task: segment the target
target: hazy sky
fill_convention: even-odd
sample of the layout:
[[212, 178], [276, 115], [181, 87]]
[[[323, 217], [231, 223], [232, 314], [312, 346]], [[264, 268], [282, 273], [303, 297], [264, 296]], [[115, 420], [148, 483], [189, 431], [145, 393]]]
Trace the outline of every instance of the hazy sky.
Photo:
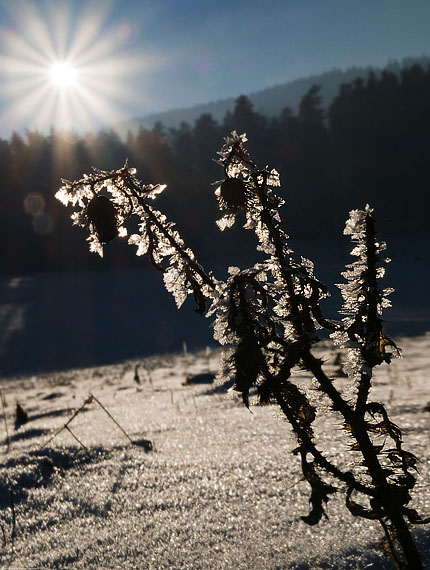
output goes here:
[[[131, 116], [204, 102], [256, 91], [268, 86], [332, 69], [371, 65], [382, 66], [390, 60], [411, 56], [430, 55], [430, 0], [217, 0], [112, 0], [0, 0], [0, 135], [14, 128], [45, 128], [50, 124], [74, 128], [87, 128]], [[75, 68], [76, 74], [68, 85], [59, 85], [49, 71], [55, 63], [66, 61]]]

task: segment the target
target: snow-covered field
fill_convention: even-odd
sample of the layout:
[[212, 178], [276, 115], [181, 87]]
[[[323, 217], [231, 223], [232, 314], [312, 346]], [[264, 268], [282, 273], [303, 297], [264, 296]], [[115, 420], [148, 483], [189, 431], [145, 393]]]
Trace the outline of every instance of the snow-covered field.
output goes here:
[[[8, 377], [1, 382], [11, 445], [7, 449], [5, 425], [1, 420], [0, 513], [0, 548], [2, 568], [218, 569], [387, 569], [393, 566], [377, 546], [382, 532], [377, 524], [353, 518], [344, 506], [341, 492], [327, 506], [328, 518], [315, 527], [308, 527], [299, 518], [308, 512], [308, 486], [302, 480], [298, 458], [290, 454], [295, 445], [287, 423], [277, 417], [277, 409], [254, 406], [251, 413], [241, 404], [216, 390], [210, 374], [218, 372], [219, 352], [210, 350], [197, 353], [153, 357], [104, 366]], [[430, 422], [428, 378], [430, 350], [430, 335], [398, 339], [405, 358], [378, 369], [372, 399], [384, 401], [393, 420], [403, 428], [406, 449], [418, 455], [420, 473], [412, 504], [423, 514], [430, 514]], [[319, 445], [342, 461], [350, 461], [347, 451], [335, 444], [332, 418], [318, 422]], [[430, 568], [430, 535], [428, 525], [414, 532]], [[14, 430], [16, 400], [28, 414], [28, 422]], [[98, 400], [85, 405], [68, 426], [52, 439], [92, 393]], [[335, 375], [334, 353], [328, 344], [321, 349]], [[136, 444], [131, 444], [106, 411], [113, 416]], [[339, 389], [345, 388], [345, 379], [338, 377], [335, 381]], [[306, 374], [301, 373], [301, 382], [310, 384]], [[196, 382], [184, 385], [187, 377]]]
[[[145, 269], [110, 272], [0, 277], [0, 385], [6, 407], [0, 407], [0, 567], [5, 568], [221, 569], [392, 569], [378, 545], [382, 532], [377, 524], [353, 518], [344, 506], [341, 492], [327, 506], [328, 518], [315, 527], [308, 527], [299, 519], [309, 511], [307, 483], [303, 482], [298, 458], [290, 453], [296, 446], [287, 423], [277, 417], [277, 409], [254, 406], [251, 413], [240, 403], [215, 389], [211, 376], [217, 372], [220, 354], [214, 347], [207, 319], [196, 316], [190, 303], [177, 312], [172, 297], [163, 289], [158, 273]], [[388, 251], [393, 260], [383, 286], [394, 286], [393, 308], [387, 312], [388, 335], [397, 337], [405, 358], [378, 368], [372, 398], [384, 401], [393, 421], [403, 429], [406, 449], [418, 456], [420, 473], [412, 505], [423, 515], [430, 515], [430, 396], [428, 386], [430, 360], [430, 316], [430, 247], [421, 240], [410, 244], [402, 240]], [[304, 244], [296, 250], [315, 260], [323, 282], [339, 282], [339, 271], [351, 257], [334, 244]], [[330, 414], [317, 420], [318, 445], [342, 464], [355, 460], [339, 440], [338, 421]], [[428, 525], [414, 532], [430, 569], [430, 534]], [[17, 400], [28, 414], [28, 422], [14, 429]], [[335, 376], [334, 350], [328, 344], [320, 349]], [[334, 296], [327, 309], [333, 314], [340, 301]], [[346, 389], [346, 380], [339, 376], [335, 381], [339, 389]], [[117, 420], [135, 444], [131, 443], [107, 412]], [[300, 381], [310, 387], [311, 379], [302, 372]], [[186, 378], [208, 381], [183, 385]], [[192, 352], [184, 355], [182, 348], [184, 341]], [[91, 393], [96, 398], [81, 409]], [[63, 426], [80, 410], [68, 427]], [[7, 446], [6, 424], [11, 438]]]

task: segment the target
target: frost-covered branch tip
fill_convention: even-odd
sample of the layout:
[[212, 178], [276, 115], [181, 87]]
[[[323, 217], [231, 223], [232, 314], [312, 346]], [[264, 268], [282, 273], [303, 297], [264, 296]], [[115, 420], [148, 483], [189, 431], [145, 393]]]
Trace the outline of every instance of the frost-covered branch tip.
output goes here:
[[394, 342], [384, 334], [382, 315], [384, 309], [391, 307], [391, 303], [388, 297], [395, 289], [389, 288], [380, 288], [377, 281], [385, 276], [385, 265], [390, 262], [389, 258], [382, 259], [381, 255], [386, 249], [386, 244], [377, 237], [373, 215], [373, 210], [368, 204], [364, 210], [352, 210], [345, 226], [344, 234], [349, 235], [354, 245], [350, 254], [358, 259], [346, 266], [346, 271], [341, 274], [347, 282], [339, 285], [343, 299], [343, 306], [341, 312], [344, 316], [342, 323], [342, 331], [333, 333], [332, 338], [339, 345], [348, 348], [349, 356], [346, 371], [353, 377], [358, 378], [362, 374], [371, 374], [371, 370], [374, 366], [385, 362], [389, 363], [393, 355], [399, 355], [399, 351]]
[[167, 185], [142, 185], [135, 175], [136, 169], [128, 167], [127, 162], [122, 169], [111, 171], [105, 171], [93, 168], [92, 174], [84, 174], [83, 178], [73, 182], [63, 179], [63, 185], [54, 196], [66, 206], [72, 206], [74, 210], [72, 216], [73, 224], [89, 229], [90, 235], [88, 239], [91, 251], [103, 256], [103, 246], [117, 237], [124, 237], [128, 234], [124, 224], [133, 213], [142, 213], [140, 199], [153, 199], [165, 189]]
[[186, 247], [173, 222], [168, 221], [164, 214], [152, 206], [151, 202], [165, 189], [166, 185], [144, 185], [136, 176], [136, 170], [126, 163], [123, 168], [109, 172], [96, 169], [90, 174], [74, 182], [63, 180], [63, 185], [55, 196], [65, 205], [73, 207], [72, 219], [74, 223], [89, 230], [90, 251], [103, 255], [103, 246], [117, 237], [127, 236], [126, 222], [133, 215], [139, 219], [139, 231], [129, 237], [128, 243], [137, 247], [137, 255], [141, 256], [147, 254], [152, 265], [162, 272], [167, 290], [172, 293], [179, 308], [188, 295], [192, 294], [197, 304], [197, 312], [204, 313], [206, 309], [206, 297], [212, 297], [217, 287], [216, 280], [205, 272], [192, 251]]

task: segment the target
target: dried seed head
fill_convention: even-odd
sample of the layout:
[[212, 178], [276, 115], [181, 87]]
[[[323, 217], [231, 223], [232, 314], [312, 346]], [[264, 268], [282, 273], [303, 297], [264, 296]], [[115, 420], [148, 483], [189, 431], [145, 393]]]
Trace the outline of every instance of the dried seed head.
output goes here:
[[220, 187], [220, 197], [224, 204], [229, 208], [235, 209], [240, 208], [244, 208], [246, 204], [246, 190], [245, 183], [241, 179], [237, 178], [226, 178], [223, 182]]
[[92, 198], [87, 207], [85, 212], [87, 220], [91, 225], [98, 238], [101, 243], [106, 244], [118, 236], [118, 225], [117, 210], [107, 196], [99, 195]]

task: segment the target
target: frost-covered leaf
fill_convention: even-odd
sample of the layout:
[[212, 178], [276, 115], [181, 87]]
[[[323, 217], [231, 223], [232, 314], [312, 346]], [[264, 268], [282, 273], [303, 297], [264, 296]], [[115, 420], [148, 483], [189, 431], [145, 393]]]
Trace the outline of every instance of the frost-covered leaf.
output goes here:
[[225, 216], [224, 216], [220, 219], [216, 221], [216, 223], [220, 230], [223, 231], [226, 229], [230, 228], [234, 225], [235, 221], [236, 218], [234, 214], [229, 214]]

